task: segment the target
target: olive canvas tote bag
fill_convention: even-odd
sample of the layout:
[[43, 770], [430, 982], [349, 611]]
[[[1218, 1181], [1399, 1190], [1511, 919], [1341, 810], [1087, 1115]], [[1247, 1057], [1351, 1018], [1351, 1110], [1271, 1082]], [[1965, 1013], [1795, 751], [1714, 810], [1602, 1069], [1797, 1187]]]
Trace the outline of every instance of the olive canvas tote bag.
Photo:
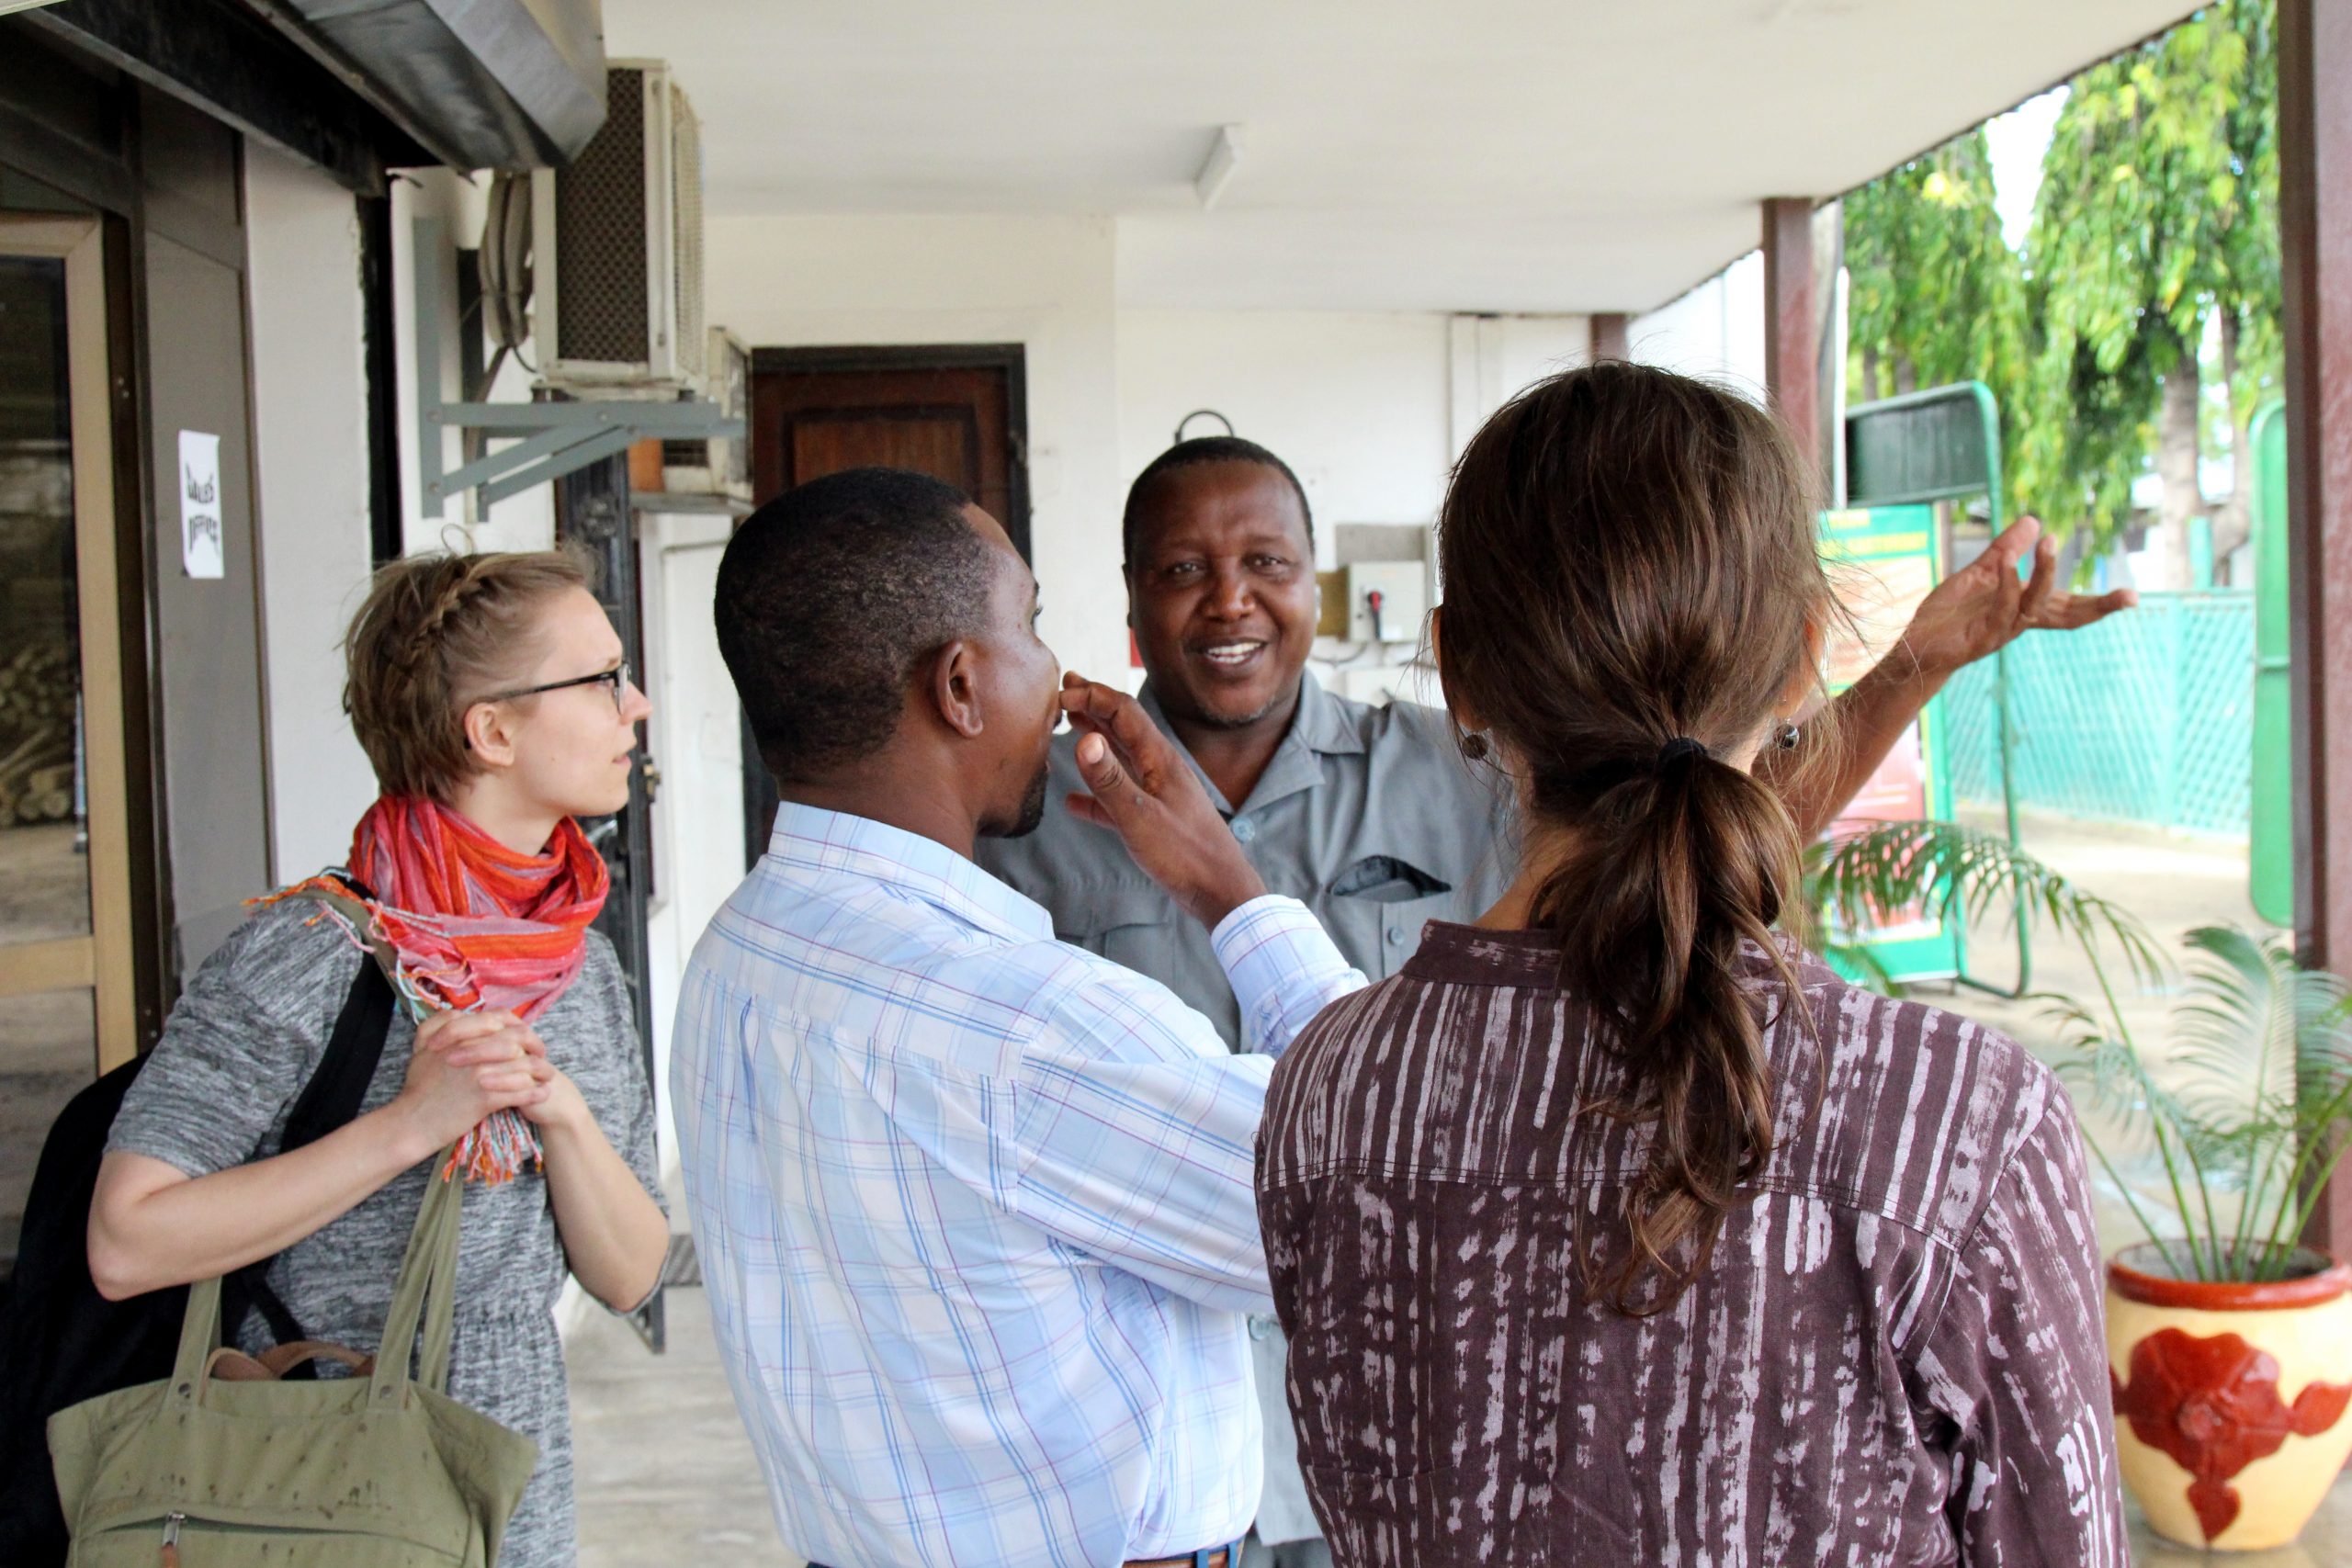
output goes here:
[[[192, 1286], [173, 1377], [74, 1404], [54, 1415], [47, 1427], [58, 1488], [73, 1539], [68, 1568], [489, 1568], [537, 1460], [537, 1443], [449, 1398], [447, 1390], [463, 1182], [430, 1180], [396, 1284], [381, 1343], [373, 1358], [311, 1341], [275, 1348], [257, 1359], [220, 1346], [219, 1280]], [[279, 1382], [286, 1369], [316, 1357], [350, 1366], [349, 1378]], [[424, 1337], [414, 1378], [408, 1371], [421, 1320]]]

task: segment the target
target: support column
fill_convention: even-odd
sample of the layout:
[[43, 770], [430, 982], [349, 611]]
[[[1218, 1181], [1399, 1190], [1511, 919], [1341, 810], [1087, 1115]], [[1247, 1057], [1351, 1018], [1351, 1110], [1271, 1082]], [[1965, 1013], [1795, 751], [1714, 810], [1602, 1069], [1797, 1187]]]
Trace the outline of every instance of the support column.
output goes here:
[[[2303, 962], [2352, 976], [2352, 0], [2278, 0], [2278, 110], [2287, 437], [2297, 940]], [[2306, 1239], [2340, 1256], [2352, 1252], [2352, 1171], [2340, 1172], [2312, 1216]]]
[[1589, 360], [1596, 361], [1606, 359], [1622, 360], [1629, 358], [1629, 317], [1623, 312], [1607, 312], [1589, 315]]
[[[646, 668], [628, 454], [618, 451], [554, 481], [558, 534], [582, 546], [594, 558], [598, 570], [594, 592], [622, 642], [625, 659], [641, 682]], [[606, 900], [594, 925], [613, 942], [626, 975], [648, 1081], [653, 1075], [649, 922], [653, 871], [650, 828], [651, 795], [648, 759], [641, 745], [631, 767], [628, 804], [616, 816], [582, 824], [605, 862], [611, 878]], [[666, 1348], [666, 1323], [663, 1292], [659, 1287], [630, 1320], [656, 1354]]]
[[1773, 197], [1762, 202], [1762, 250], [1765, 277], [1765, 351], [1768, 394], [1799, 453], [1810, 466], [1822, 449], [1817, 358], [1820, 339], [1816, 314], [1812, 216], [1815, 203], [1810, 197]]

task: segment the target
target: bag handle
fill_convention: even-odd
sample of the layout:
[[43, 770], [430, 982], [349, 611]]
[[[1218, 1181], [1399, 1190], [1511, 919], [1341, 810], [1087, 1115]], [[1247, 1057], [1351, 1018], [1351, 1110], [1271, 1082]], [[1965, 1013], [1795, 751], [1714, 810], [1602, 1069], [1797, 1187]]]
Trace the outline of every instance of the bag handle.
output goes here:
[[220, 1346], [220, 1278], [216, 1276], [191, 1282], [167, 1399], [184, 1405], [194, 1404], [203, 1386], [211, 1353]]
[[435, 1161], [396, 1284], [372, 1378], [371, 1403], [392, 1402], [408, 1381], [407, 1371], [422, 1316], [424, 1337], [417, 1382], [435, 1392], [446, 1392], [451, 1347], [463, 1182], [439, 1174], [447, 1159]]
[[[407, 1382], [407, 1369], [422, 1316], [424, 1337], [417, 1381], [433, 1391], [446, 1393], [454, 1331], [454, 1309], [463, 1182], [437, 1175], [451, 1151], [447, 1151], [427, 1177], [427, 1188], [395, 1286], [382, 1342], [373, 1361], [370, 1403], [393, 1403]], [[212, 1373], [213, 1353], [220, 1348], [220, 1276], [191, 1282], [167, 1398], [187, 1406], [198, 1402]]]

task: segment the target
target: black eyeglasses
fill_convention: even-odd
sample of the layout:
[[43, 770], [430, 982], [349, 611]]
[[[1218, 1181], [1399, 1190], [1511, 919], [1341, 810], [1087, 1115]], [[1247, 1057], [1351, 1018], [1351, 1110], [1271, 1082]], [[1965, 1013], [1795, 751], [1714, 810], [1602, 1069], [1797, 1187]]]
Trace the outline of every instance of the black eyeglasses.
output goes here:
[[608, 686], [616, 712], [624, 709], [626, 690], [634, 684], [630, 665], [625, 660], [615, 669], [527, 688], [494, 694], [478, 700], [482, 701], [502, 701], [586, 685], [602, 684]]

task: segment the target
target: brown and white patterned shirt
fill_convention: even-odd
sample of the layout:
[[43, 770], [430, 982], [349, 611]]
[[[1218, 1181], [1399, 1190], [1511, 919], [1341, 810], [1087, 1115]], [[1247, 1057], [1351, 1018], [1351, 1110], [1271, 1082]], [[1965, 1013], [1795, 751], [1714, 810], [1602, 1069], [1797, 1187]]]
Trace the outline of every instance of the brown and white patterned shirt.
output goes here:
[[1622, 1235], [1621, 1200], [1644, 1164], [1647, 1128], [1577, 1109], [1623, 1092], [1622, 1063], [1591, 1035], [1589, 1009], [1559, 988], [1552, 938], [1434, 923], [1400, 974], [1333, 1005], [1302, 1032], [1277, 1067], [1257, 1153], [1260, 1207], [1275, 1296], [1290, 1342], [1288, 1393], [1311, 1496], [1340, 1564], [2083, 1564], [2120, 1568], [2128, 1558], [2109, 1418], [2098, 1249], [2078, 1134], [2064, 1090], [2017, 1044], [1957, 1015], [1852, 988], [1809, 959], [1799, 969], [1819, 1049], [1792, 1017], [1767, 1029], [1776, 1075], [1778, 1145], [1700, 1279], [1669, 1309], [1638, 1320], [1586, 1299], [1583, 1249]]

